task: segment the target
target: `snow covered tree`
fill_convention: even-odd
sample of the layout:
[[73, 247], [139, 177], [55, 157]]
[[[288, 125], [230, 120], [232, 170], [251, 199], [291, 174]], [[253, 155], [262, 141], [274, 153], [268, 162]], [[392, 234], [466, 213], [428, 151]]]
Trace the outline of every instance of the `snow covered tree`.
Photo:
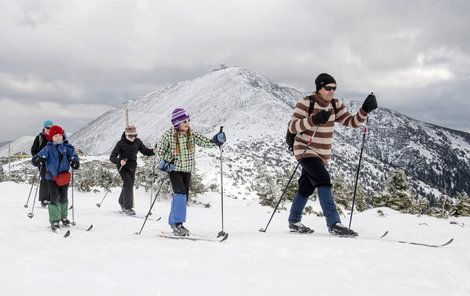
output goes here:
[[[254, 183], [252, 187], [260, 199], [260, 204], [262, 205], [269, 206], [274, 208], [278, 202], [285, 187], [292, 173], [285, 170], [282, 171], [278, 170], [273, 172], [269, 171], [266, 165], [258, 163], [256, 167]], [[297, 190], [297, 184], [298, 174], [295, 175], [284, 193], [283, 203], [287, 200], [291, 201], [293, 198]], [[279, 209], [284, 209], [283, 204]]]
[[464, 192], [461, 192], [457, 194], [457, 197], [458, 201], [456, 204], [451, 214], [456, 217], [463, 216], [470, 216], [470, 199], [468, 195]]
[[396, 170], [389, 179], [383, 192], [379, 193], [375, 200], [375, 207], [389, 207], [398, 211], [405, 212], [411, 212], [413, 203], [411, 196], [411, 191], [404, 172], [400, 170]]
[[[345, 180], [342, 176], [339, 176], [334, 179], [333, 183], [333, 187], [334, 199], [337, 205], [341, 205], [347, 210], [351, 210], [354, 193], [354, 184]], [[355, 205], [355, 210], [362, 211], [367, 210], [368, 206], [366, 202], [366, 193], [362, 186], [359, 183], [356, 190]], [[342, 213], [341, 209], [338, 207], [339, 213]]]
[[338, 206], [340, 205], [347, 209], [351, 209], [352, 199], [352, 191], [350, 186], [342, 176], [337, 176], [339, 177], [336, 177], [333, 183], [333, 189], [332, 187], [335, 202], [337, 205], [338, 210], [340, 214], [342, 213], [341, 209]]
[[428, 214], [430, 206], [429, 207], [430, 204], [428, 199], [424, 197], [422, 197], [417, 199], [413, 202], [413, 204], [412, 208], [410, 212], [410, 213], [419, 215]]
[[3, 182], [5, 179], [5, 174], [2, 166], [0, 164], [0, 182]]
[[103, 188], [107, 190], [112, 187], [121, 186], [122, 181], [118, 176], [113, 180], [114, 177], [117, 172], [116, 168], [112, 163], [95, 160], [94, 161], [86, 162], [81, 165], [80, 169], [74, 172], [74, 186], [77, 190], [82, 191], [88, 192], [97, 189], [94, 187], [99, 187]]

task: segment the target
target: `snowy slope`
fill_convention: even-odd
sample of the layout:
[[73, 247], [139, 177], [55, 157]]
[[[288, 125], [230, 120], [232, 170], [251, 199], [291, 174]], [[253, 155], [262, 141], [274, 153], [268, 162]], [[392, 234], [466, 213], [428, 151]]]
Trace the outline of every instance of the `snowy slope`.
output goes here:
[[[94, 205], [102, 198], [102, 193], [75, 193], [75, 220], [81, 229], [93, 223], [94, 227], [91, 232], [71, 228], [71, 236], [65, 239], [47, 229], [47, 209], [35, 209], [35, 218], [29, 219], [25, 214], [32, 209], [22, 208], [31, 185], [2, 182], [0, 186], [0, 207], [2, 211], [0, 218], [0, 286], [2, 295], [113, 295], [271, 295], [428, 295], [469, 295], [470, 254], [467, 249], [470, 242], [470, 218], [438, 219], [424, 216], [418, 217], [383, 209], [386, 217], [379, 217], [375, 209], [354, 215], [353, 228], [362, 235], [358, 240], [327, 236], [323, 218], [307, 216], [302, 221], [316, 230], [314, 235], [295, 235], [287, 231], [287, 211], [277, 213], [267, 233], [258, 233], [258, 228], [265, 226], [272, 210], [253, 202], [229, 199], [225, 200], [225, 229], [230, 235], [226, 242], [220, 243], [169, 240], [156, 237], [159, 232], [169, 230], [166, 221], [169, 208], [169, 202], [156, 202], [152, 217], [162, 216], [161, 222], [149, 221], [140, 236], [132, 234], [140, 229], [143, 220], [117, 215], [119, 189], [113, 189], [100, 209]], [[220, 229], [220, 195], [208, 192], [202, 199], [211, 203], [211, 208], [190, 207], [186, 226], [195, 233], [214, 237]], [[452, 237], [456, 240], [450, 245], [439, 249], [400, 244], [392, 240], [409, 240], [432, 243], [440, 243]], [[149, 204], [148, 193], [136, 191], [136, 213], [143, 215]], [[379, 236], [387, 229], [391, 233], [382, 240], [370, 240]], [[318, 204], [312, 203], [315, 209], [319, 209]]]
[[36, 136], [26, 136], [18, 139], [8, 144], [1, 147], [0, 148], [0, 157], [8, 157], [9, 153], [9, 145], [10, 147], [10, 154], [12, 155], [23, 152], [29, 154], [31, 153], [31, 147], [34, 141], [35, 137]]

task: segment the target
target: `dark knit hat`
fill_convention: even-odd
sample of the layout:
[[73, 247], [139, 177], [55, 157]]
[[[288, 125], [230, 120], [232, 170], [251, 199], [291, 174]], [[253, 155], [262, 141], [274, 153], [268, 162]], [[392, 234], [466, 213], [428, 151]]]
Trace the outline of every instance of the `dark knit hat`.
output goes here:
[[182, 108], [177, 108], [172, 112], [171, 121], [172, 123], [174, 128], [177, 130], [178, 130], [179, 124], [184, 121], [190, 119], [189, 113], [187, 112]]
[[50, 127], [49, 132], [49, 136], [52, 137], [57, 134], [63, 135], [64, 131], [63, 130], [61, 127], [57, 125], [54, 125]]
[[318, 91], [323, 87], [328, 84], [333, 83], [337, 84], [336, 83], [335, 79], [330, 75], [326, 73], [320, 73], [315, 80], [316, 90], [317, 91]]
[[137, 135], [136, 129], [135, 126], [131, 125], [132, 126], [126, 126], [125, 131], [125, 135]]

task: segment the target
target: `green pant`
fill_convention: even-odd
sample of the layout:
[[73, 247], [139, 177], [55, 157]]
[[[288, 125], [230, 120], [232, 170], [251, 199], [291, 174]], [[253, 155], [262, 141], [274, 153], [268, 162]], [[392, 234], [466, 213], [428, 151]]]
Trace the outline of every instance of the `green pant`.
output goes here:
[[66, 219], [67, 218], [68, 210], [68, 202], [64, 202], [66, 203], [50, 204], [48, 205], [49, 219], [50, 222], [58, 221], [62, 219]]
[[60, 187], [53, 181], [48, 181], [48, 185], [50, 194], [50, 204], [48, 205], [49, 219], [50, 222], [59, 221], [67, 218], [68, 210], [68, 199], [67, 197], [68, 185], [60, 186]]

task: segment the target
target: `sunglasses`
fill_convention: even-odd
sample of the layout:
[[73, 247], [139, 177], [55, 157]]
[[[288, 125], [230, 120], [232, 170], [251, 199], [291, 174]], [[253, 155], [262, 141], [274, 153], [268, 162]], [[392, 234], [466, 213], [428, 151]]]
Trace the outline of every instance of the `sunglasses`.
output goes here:
[[323, 88], [327, 91], [332, 91], [330, 90], [336, 91], [337, 87], [336, 86], [332, 87], [334, 86], [324, 86]]
[[127, 135], [127, 137], [131, 138], [135, 138], [138, 136], [136, 135]]
[[49, 127], [45, 127], [45, 129], [50, 129], [51, 127], [50, 125]]

